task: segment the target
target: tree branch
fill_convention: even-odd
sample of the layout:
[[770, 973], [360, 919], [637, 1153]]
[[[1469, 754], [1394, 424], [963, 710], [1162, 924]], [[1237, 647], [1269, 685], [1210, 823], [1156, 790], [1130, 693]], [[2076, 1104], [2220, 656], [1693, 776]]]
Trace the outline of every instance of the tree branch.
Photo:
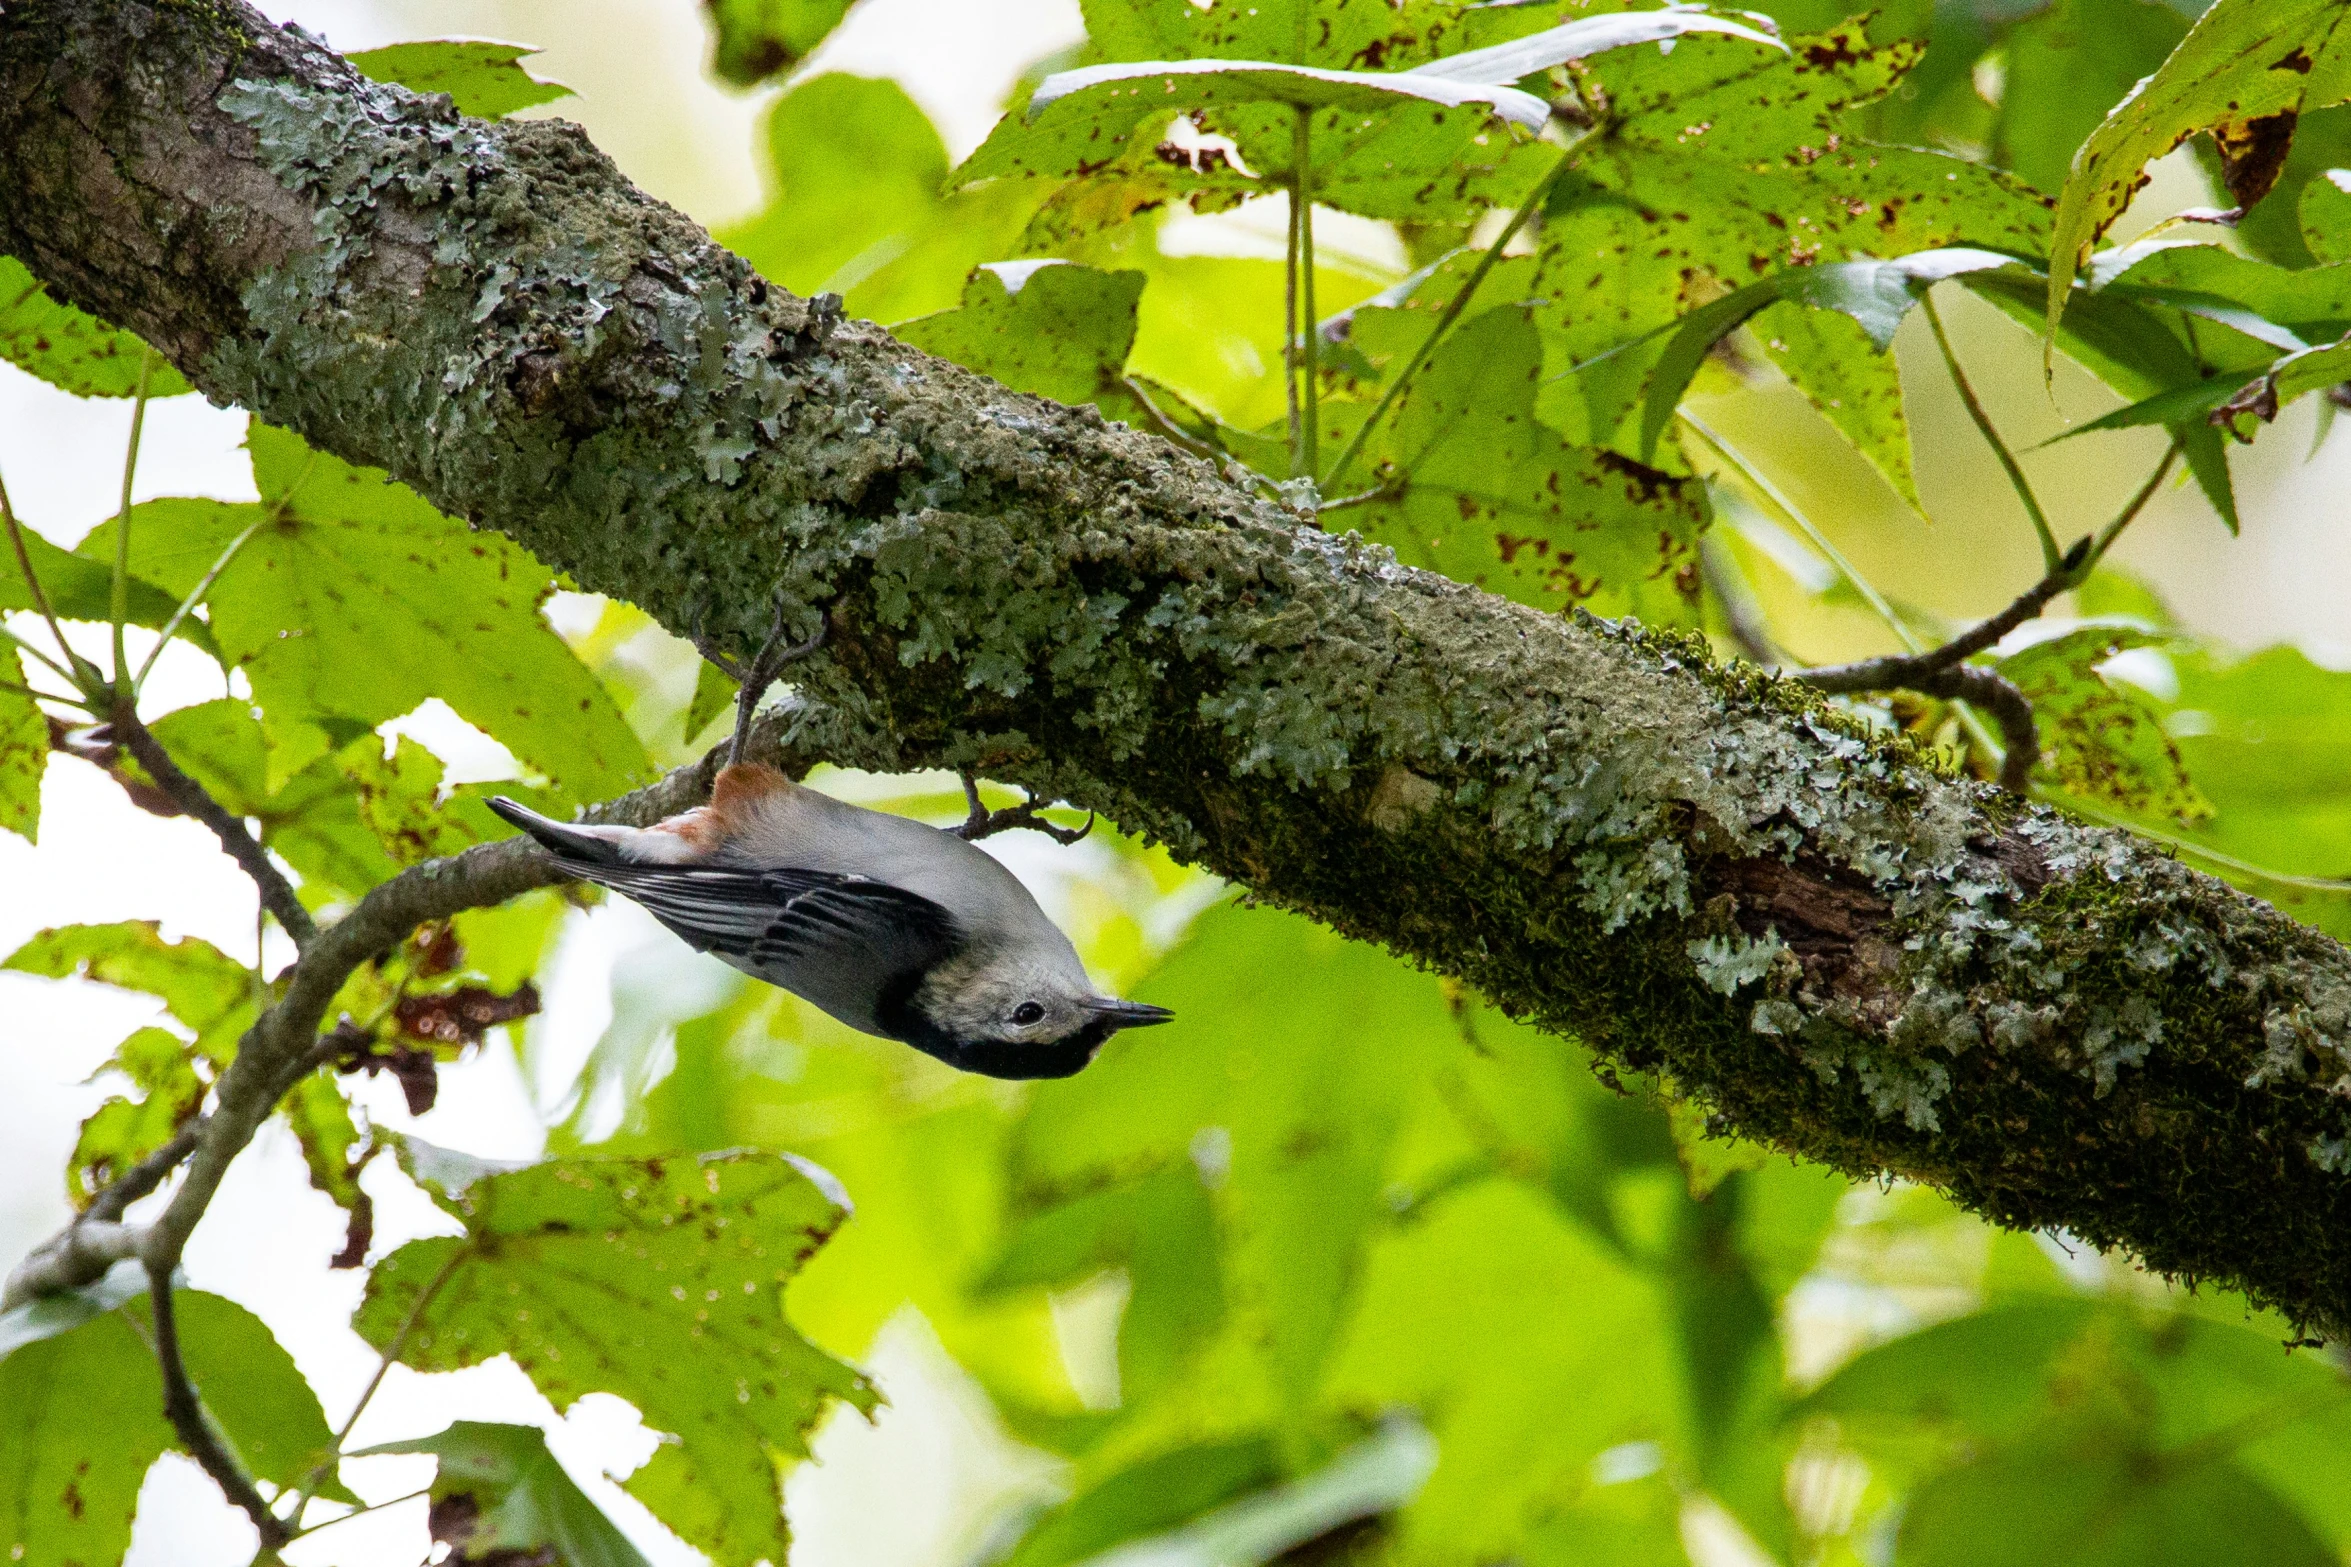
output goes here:
[[209, 827], [224, 849], [256, 884], [263, 905], [302, 950], [316, 938], [315, 922], [283, 875], [240, 820], [220, 805], [202, 786], [181, 770], [142, 722], [126, 697], [119, 698], [109, 720], [108, 731], [141, 765], [155, 783], [185, 813]]
[[187, 1373], [178, 1340], [171, 1268], [147, 1263], [155, 1337], [154, 1347], [164, 1388], [165, 1414], [186, 1450], [234, 1503], [253, 1520], [264, 1548], [274, 1550], [290, 1541], [291, 1531], [272, 1511], [215, 1427]]
[[[1466, 980], [1509, 1010], [1700, 1095], [1734, 1130], [1861, 1172], [1928, 1180], [2005, 1224], [2062, 1226], [2177, 1275], [2227, 1279], [2329, 1331], [2351, 1322], [2351, 1106], [2326, 1088], [2351, 1071], [2351, 951], [2133, 839], [1940, 772], [1911, 745], [1871, 734], [1801, 684], [1713, 664], [1699, 642], [1519, 608], [1307, 527], [1162, 442], [926, 358], [866, 322], [817, 331], [817, 314], [625, 183], [573, 126], [477, 122], [354, 71], [234, 0], [12, 0], [0, 18], [0, 247], [75, 302], [140, 333], [197, 384], [520, 542], [591, 590], [621, 594], [664, 622], [750, 646], [782, 598], [801, 619], [828, 604], [832, 640], [800, 673], [832, 759], [867, 768], [978, 771], [1090, 809], [1340, 930]], [[268, 1024], [222, 1080], [221, 1105], [152, 1239], [150, 1262], [175, 1250], [285, 1074], [309, 1051], [336, 973], [434, 915], [546, 875], [503, 845], [400, 877], [317, 938]]]

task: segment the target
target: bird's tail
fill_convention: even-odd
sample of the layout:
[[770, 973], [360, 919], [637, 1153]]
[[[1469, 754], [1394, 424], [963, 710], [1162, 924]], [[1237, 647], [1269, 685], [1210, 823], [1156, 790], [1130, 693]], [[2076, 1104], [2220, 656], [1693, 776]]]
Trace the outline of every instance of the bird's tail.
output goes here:
[[594, 831], [555, 821], [507, 797], [499, 796], [485, 802], [491, 811], [538, 842], [560, 860], [584, 869], [625, 863], [620, 850], [611, 839]]

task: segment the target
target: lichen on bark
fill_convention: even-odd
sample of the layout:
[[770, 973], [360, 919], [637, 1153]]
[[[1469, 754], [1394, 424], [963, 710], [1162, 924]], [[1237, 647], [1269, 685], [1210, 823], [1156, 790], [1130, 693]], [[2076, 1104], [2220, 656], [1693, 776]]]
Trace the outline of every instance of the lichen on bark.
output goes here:
[[751, 643], [781, 602], [801, 631], [826, 618], [831, 640], [802, 670], [813, 713], [804, 740], [853, 765], [978, 769], [1091, 808], [1282, 903], [1477, 985], [1500, 1004], [1702, 1096], [1740, 1130], [1860, 1173], [1891, 1171], [1935, 1182], [2005, 1223], [2063, 1226], [2185, 1276], [2227, 1278], [2319, 1326], [2351, 1326], [2350, 1156], [2351, 953], [2142, 844], [1954, 777], [1794, 685], [1715, 660], [1693, 639], [1532, 611], [1400, 565], [1382, 548], [1317, 532], [1157, 440], [991, 383], [765, 283], [681, 216], [637, 193], [572, 127], [463, 121], [443, 103], [364, 81], [327, 51], [241, 7], [14, 0], [0, 17], [0, 244], [84, 305], [147, 335], [204, 390], [409, 482], [444, 509], [516, 538], [586, 587], [629, 597], [672, 627]]

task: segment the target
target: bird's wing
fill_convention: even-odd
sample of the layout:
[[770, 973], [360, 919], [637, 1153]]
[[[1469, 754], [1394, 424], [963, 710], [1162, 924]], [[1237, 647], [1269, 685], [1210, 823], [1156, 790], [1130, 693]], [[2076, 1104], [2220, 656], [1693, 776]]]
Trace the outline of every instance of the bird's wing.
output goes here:
[[801, 870], [623, 864], [582, 868], [595, 880], [637, 901], [691, 945], [770, 973], [803, 970], [874, 973], [878, 977], [925, 971], [952, 950], [956, 935], [952, 915], [934, 900], [892, 885], [849, 874]]

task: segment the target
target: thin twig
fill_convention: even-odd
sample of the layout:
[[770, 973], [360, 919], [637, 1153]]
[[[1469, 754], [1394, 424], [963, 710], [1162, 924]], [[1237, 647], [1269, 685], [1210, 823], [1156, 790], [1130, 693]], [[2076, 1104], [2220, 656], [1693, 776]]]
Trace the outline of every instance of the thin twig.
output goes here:
[[348, 1416], [334, 1435], [326, 1458], [307, 1475], [286, 1518], [288, 1525], [298, 1527], [303, 1512], [342, 1457], [351, 1434], [426, 1311], [461, 1262], [471, 1254], [469, 1247], [459, 1246], [450, 1255], [412, 1305], [381, 1354], [379, 1362]]
[[2029, 702], [2017, 687], [1991, 670], [1967, 666], [1964, 661], [1991, 648], [2020, 625], [2039, 616], [2059, 594], [2079, 586], [2113, 542], [2147, 504], [2181, 449], [2175, 440], [2146, 481], [2099, 534], [2081, 538], [2034, 584], [2003, 610], [1937, 648], [1902, 656], [1884, 657], [1802, 671], [1801, 678], [1818, 689], [1837, 694], [1905, 688], [1935, 697], [1973, 699], [1991, 712], [2003, 731], [2004, 753], [2000, 773], [2002, 785], [2022, 794], [2039, 759], [2038, 736]]
[[32, 565], [20, 522], [13, 510], [4, 483], [0, 483], [0, 524], [6, 528], [19, 570], [33, 604], [58, 644], [61, 656], [76, 666], [71, 671], [31, 648], [39, 658], [86, 695], [92, 694], [85, 687], [94, 683], [84, 661], [73, 651]]
[[2086, 535], [2060, 559], [2058, 566], [1998, 613], [1937, 648], [1902, 656], [1884, 657], [1807, 670], [1802, 678], [1820, 689], [1847, 692], [1903, 687], [1923, 690], [1919, 682], [1994, 646], [2013, 629], [2040, 615], [2050, 601], [2079, 582], [2093, 544]]
[[202, 1135], [206, 1119], [199, 1115], [180, 1127], [173, 1137], [98, 1191], [77, 1222], [108, 1222], [119, 1220], [130, 1205], [154, 1191], [192, 1153]]
[[1300, 264], [1300, 333], [1295, 344], [1301, 359], [1298, 371], [1303, 384], [1302, 439], [1296, 472], [1310, 479], [1319, 474], [1319, 324], [1316, 313], [1312, 207], [1311, 110], [1299, 105], [1294, 108], [1293, 160], [1295, 168], [1294, 200], [1298, 209]]
[[2053, 575], [2058, 570], [2062, 555], [2046, 515], [2021, 466], [1996, 429], [1969, 382], [1944, 329], [1930, 290], [1921, 295], [1921, 305], [1958, 391], [1971, 418], [1996, 455], [2027, 512], [2043, 550], [2045, 571]]
[[427, 1486], [381, 1502], [366, 1504], [319, 1523], [295, 1531], [292, 1538], [299, 1539], [307, 1537], [350, 1520], [387, 1510], [430, 1495], [433, 1487]]
[[2096, 566], [2119, 536], [2150, 500], [2182, 452], [2181, 442], [2176, 436], [2162, 458], [2145, 482], [2110, 523], [2099, 533], [2082, 570], [2083, 575]]
[[203, 787], [181, 770], [141, 721], [127, 701], [118, 703], [109, 720], [114, 738], [135, 757], [157, 785], [188, 813], [210, 829], [223, 847], [256, 884], [263, 903], [300, 949], [308, 947], [316, 937], [316, 924], [287, 881], [240, 820], [215, 801]]
[[148, 1268], [154, 1331], [154, 1348], [164, 1387], [164, 1412], [183, 1445], [228, 1498], [251, 1518], [265, 1547], [275, 1549], [289, 1542], [291, 1532], [274, 1514], [210, 1420], [187, 1374], [178, 1339], [171, 1266], [158, 1267], [151, 1260]]
[[1319, 511], [1325, 513], [1350, 509], [1388, 498], [1396, 491], [1396, 485], [1384, 484], [1346, 496], [1337, 498], [1320, 504]]
[[1572, 160], [1564, 154], [1560, 162], [1515, 213], [1438, 316], [1434, 324], [1323, 477], [1323, 483], [1335, 482], [1359, 455], [1373, 431], [1461, 314], [1520, 229], [1547, 201], [1554, 186], [1569, 171]]
[[131, 498], [141, 444], [153, 362], [153, 349], [142, 341], [132, 420], [121, 482], [110, 596], [110, 618], [112, 630], [113, 680], [118, 699], [130, 690], [124, 627], [128, 616], [129, 553]]

